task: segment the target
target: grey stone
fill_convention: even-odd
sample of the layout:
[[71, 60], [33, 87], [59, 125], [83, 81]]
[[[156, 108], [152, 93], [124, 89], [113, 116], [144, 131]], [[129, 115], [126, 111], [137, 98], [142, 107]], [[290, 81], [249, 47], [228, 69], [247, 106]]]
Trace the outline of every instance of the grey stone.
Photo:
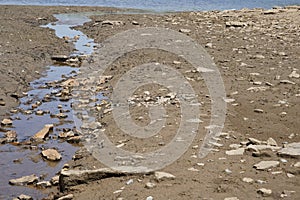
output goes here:
[[300, 143], [292, 143], [285, 145], [282, 149], [278, 151], [278, 155], [282, 157], [299, 158], [300, 158]]
[[254, 168], [258, 170], [264, 170], [275, 167], [279, 166], [280, 162], [278, 161], [262, 161], [254, 165]]
[[33, 175], [26, 176], [20, 177], [22, 178], [13, 179], [9, 180], [9, 182], [11, 185], [24, 186], [22, 185], [32, 184], [38, 181], [38, 177], [36, 175], [32, 174]]

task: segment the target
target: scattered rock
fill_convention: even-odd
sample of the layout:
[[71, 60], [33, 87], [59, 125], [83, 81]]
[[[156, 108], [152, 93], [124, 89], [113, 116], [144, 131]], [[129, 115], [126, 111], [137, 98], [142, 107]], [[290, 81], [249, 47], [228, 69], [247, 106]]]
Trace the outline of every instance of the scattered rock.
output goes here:
[[257, 190], [257, 193], [262, 195], [264, 197], [270, 196], [272, 194], [272, 190], [271, 189], [259, 188], [261, 189]]
[[245, 148], [238, 148], [238, 149], [227, 151], [226, 152], [227, 155], [243, 155], [245, 150]]
[[254, 168], [258, 170], [264, 170], [275, 167], [279, 166], [280, 162], [278, 161], [262, 161], [254, 165]]
[[50, 183], [54, 186], [58, 185], [59, 183], [59, 176], [58, 175], [53, 177], [52, 177], [50, 181]]
[[280, 83], [285, 84], [290, 84], [295, 85], [297, 83], [287, 80], [281, 80]]
[[152, 200], [155, 199], [151, 196], [149, 196], [145, 199], [148, 200]]
[[9, 130], [11, 131], [7, 131], [4, 135], [3, 141], [0, 142], [2, 143], [7, 143], [16, 142], [17, 140], [17, 133], [15, 131]]
[[10, 119], [4, 119], [1, 121], [1, 125], [5, 126], [9, 126], [13, 124], [13, 121]]
[[6, 104], [6, 102], [2, 100], [0, 100], [0, 106], [5, 106]]
[[41, 140], [45, 139], [48, 135], [51, 129], [52, 131], [53, 127], [53, 124], [46, 124], [44, 127], [44, 128], [34, 135], [32, 139], [35, 140]]
[[300, 168], [300, 162], [298, 162], [293, 165], [293, 166], [299, 168]]
[[42, 188], [50, 187], [53, 185], [49, 182], [51, 181], [43, 181], [36, 183], [36, 186]]
[[53, 161], [57, 161], [61, 159], [62, 157], [61, 155], [57, 150], [53, 149], [48, 149], [46, 150], [45, 150], [41, 152], [42, 156], [46, 158], [48, 160]]
[[23, 194], [22, 193], [19, 197], [18, 195], [18, 199], [21, 200], [33, 200], [33, 198], [31, 196]]
[[75, 133], [71, 130], [72, 131], [64, 132], [59, 133], [58, 137], [61, 138], [66, 138], [75, 136]]
[[71, 200], [75, 197], [74, 196], [73, 194], [70, 194], [63, 196], [57, 199], [58, 200]]
[[248, 138], [249, 143], [254, 145], [258, 145], [262, 144], [262, 141], [259, 140], [254, 138]]
[[24, 186], [22, 185], [32, 184], [38, 181], [38, 177], [36, 175], [32, 174], [33, 175], [26, 176], [20, 177], [22, 178], [13, 179], [9, 180], [9, 182], [11, 185]]
[[213, 44], [212, 43], [208, 43], [204, 46], [208, 48], [213, 48]]
[[175, 176], [169, 173], [163, 172], [155, 172], [155, 174], [154, 174], [157, 181], [168, 180], [176, 179], [175, 178]]
[[224, 198], [224, 200], [240, 200], [236, 197], [226, 197], [228, 198]]
[[247, 146], [246, 150], [249, 151], [255, 152], [256, 150], [256, 152], [264, 150], [270, 150], [274, 151], [282, 149], [280, 148], [282, 147], [278, 147], [267, 145], [253, 145], [251, 144]]
[[68, 60], [69, 58], [69, 56], [63, 55], [53, 55], [51, 58], [51, 59], [56, 61], [59, 62], [64, 62]]
[[132, 24], [135, 25], [139, 25], [139, 22], [135, 21], [132, 21]]
[[259, 113], [264, 113], [264, 110], [260, 109], [254, 109], [254, 112]]
[[278, 155], [282, 157], [283, 157], [300, 158], [300, 143], [289, 143], [291, 144], [286, 144], [282, 149], [278, 151]]

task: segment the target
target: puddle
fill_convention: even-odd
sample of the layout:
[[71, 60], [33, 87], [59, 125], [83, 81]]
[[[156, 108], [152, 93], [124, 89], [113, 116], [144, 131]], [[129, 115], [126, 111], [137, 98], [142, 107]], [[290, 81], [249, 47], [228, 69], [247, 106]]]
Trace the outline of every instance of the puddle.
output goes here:
[[[41, 199], [48, 195], [43, 193], [43, 189], [40, 190], [32, 186], [13, 186], [9, 185], [9, 180], [33, 174], [37, 175], [42, 180], [48, 181], [60, 171], [65, 163], [71, 159], [79, 145], [69, 143], [62, 139], [58, 138], [59, 133], [75, 127], [73, 114], [71, 106], [72, 100], [67, 98], [63, 98], [59, 95], [62, 91], [61, 83], [75, 76], [80, 69], [66, 65], [51, 65], [45, 73], [43, 77], [30, 83], [32, 90], [27, 93], [27, 95], [20, 99], [20, 105], [11, 116], [13, 120], [13, 126], [6, 129], [16, 131], [18, 135], [18, 142], [23, 143], [22, 145], [4, 144], [0, 146], [0, 166], [1, 170], [0, 179], [0, 199], [11, 199], [22, 194], [26, 194], [31, 196], [35, 199]], [[146, 12], [127, 11], [115, 13], [93, 12], [53, 15], [59, 20], [42, 27], [54, 29], [58, 37], [62, 38], [67, 36], [74, 44], [76, 50], [69, 57], [75, 56], [88, 55], [93, 52], [95, 44], [93, 39], [89, 38], [81, 32], [71, 28], [82, 25], [90, 20], [89, 16], [93, 15], [116, 14], [145, 14]], [[42, 143], [30, 144], [23, 144], [29, 141], [33, 135], [43, 128], [45, 124], [54, 124], [54, 128], [47, 139]], [[62, 160], [55, 162], [51, 162], [47, 161], [41, 157], [41, 151], [48, 148], [56, 148], [62, 156]], [[54, 116], [62, 112], [67, 118], [60, 119]], [[37, 115], [36, 111], [45, 111], [43, 115]], [[4, 132], [0, 132], [0, 138], [4, 136]], [[39, 105], [34, 109], [32, 105]], [[104, 97], [99, 95], [100, 100]]]

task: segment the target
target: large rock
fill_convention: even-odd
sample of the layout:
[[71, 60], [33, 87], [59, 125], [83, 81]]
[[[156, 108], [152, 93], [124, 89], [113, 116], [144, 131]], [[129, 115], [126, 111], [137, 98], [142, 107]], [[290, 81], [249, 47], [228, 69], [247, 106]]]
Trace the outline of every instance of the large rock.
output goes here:
[[53, 124], [47, 124], [42, 128], [44, 129], [42, 129], [34, 135], [32, 139], [34, 140], [38, 140], [37, 141], [45, 139], [49, 134], [50, 130], [54, 129], [53, 128]]
[[300, 143], [292, 143], [285, 145], [282, 149], [278, 151], [278, 155], [282, 157], [283, 157], [300, 158]]
[[36, 175], [32, 174], [33, 175], [26, 176], [20, 177], [22, 178], [13, 179], [9, 180], [9, 182], [11, 185], [24, 186], [22, 185], [32, 184], [38, 181], [38, 177]]
[[63, 191], [67, 188], [71, 186], [79, 185], [80, 184], [84, 184], [93, 181], [111, 177], [119, 177], [127, 174], [125, 174], [125, 173], [113, 170], [109, 168], [99, 168], [101, 169], [91, 170], [62, 170], [60, 174], [59, 181], [60, 190]]
[[258, 170], [264, 170], [275, 167], [279, 166], [280, 162], [278, 161], [262, 161], [254, 165], [254, 168]]

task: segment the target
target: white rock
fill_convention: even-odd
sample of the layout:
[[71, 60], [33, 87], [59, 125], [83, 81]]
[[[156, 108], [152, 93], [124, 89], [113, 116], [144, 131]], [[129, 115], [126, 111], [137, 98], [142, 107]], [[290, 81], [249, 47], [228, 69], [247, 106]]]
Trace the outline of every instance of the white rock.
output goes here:
[[245, 150], [245, 148], [238, 148], [238, 149], [227, 151], [226, 152], [227, 155], [243, 155]]
[[1, 125], [6, 126], [12, 125], [13, 123], [14, 122], [10, 119], [4, 119], [1, 121]]
[[156, 180], [160, 181], [161, 180], [165, 180], [169, 179], [170, 180], [175, 179], [175, 176], [169, 173], [163, 172], [155, 172], [155, 175], [154, 173]]
[[253, 183], [255, 181], [251, 178], [245, 177], [241, 180], [244, 182], [249, 183]]
[[280, 162], [278, 161], [262, 161], [254, 165], [254, 168], [258, 170], [264, 170], [275, 167], [279, 166]]
[[18, 195], [18, 199], [21, 200], [33, 200], [33, 198], [31, 196], [23, 194], [22, 193], [19, 197]]
[[294, 174], [288, 173], [287, 172], [287, 177], [290, 178], [294, 178], [296, 176]]
[[297, 83], [287, 80], [281, 80], [280, 83], [285, 84], [290, 84], [295, 85]]
[[300, 168], [300, 162], [298, 162], [293, 165], [293, 166], [299, 168]]
[[261, 188], [258, 190], [257, 189], [257, 193], [260, 194], [264, 197], [270, 196], [272, 194], [272, 190], [271, 189]]
[[51, 129], [53, 129], [53, 126], [55, 125], [51, 124], [48, 124], [44, 125], [43, 129], [42, 129], [33, 136], [33, 139], [36, 140], [41, 140], [46, 138], [44, 137], [47, 137]]
[[254, 112], [259, 113], [264, 113], [264, 110], [262, 109], [254, 109]]
[[254, 138], [248, 138], [248, 139], [251, 144], [258, 145], [262, 144], [262, 141], [259, 140]]
[[239, 144], [231, 144], [228, 146], [232, 149], [237, 149], [241, 147], [241, 145]]
[[156, 184], [155, 183], [147, 182], [145, 186], [145, 188], [150, 189], [156, 187]]
[[148, 200], [152, 200], [155, 199], [151, 196], [149, 196], [145, 199]]
[[300, 74], [299, 74], [295, 71], [294, 71], [288, 76], [291, 78], [300, 78]]
[[63, 196], [57, 199], [58, 200], [71, 200], [75, 197], [74, 196], [73, 194], [70, 194]]
[[224, 198], [224, 200], [240, 200], [236, 197], [226, 197], [228, 198]]
[[190, 33], [192, 31], [189, 29], [180, 29], [179, 32], [184, 33]]

